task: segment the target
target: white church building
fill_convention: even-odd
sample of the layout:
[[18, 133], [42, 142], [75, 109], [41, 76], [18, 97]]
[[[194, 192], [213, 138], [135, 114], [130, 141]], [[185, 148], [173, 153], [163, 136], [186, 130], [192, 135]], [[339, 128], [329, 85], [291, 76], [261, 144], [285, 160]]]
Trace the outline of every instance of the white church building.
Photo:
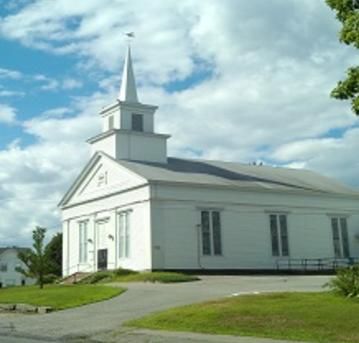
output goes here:
[[103, 123], [102, 133], [87, 140], [92, 149], [92, 157], [59, 204], [62, 211], [63, 229], [63, 275], [123, 267], [135, 270], [274, 270], [282, 266], [295, 268], [326, 267], [338, 261], [351, 261], [359, 255], [359, 192], [351, 189], [334, 180], [310, 171], [226, 162], [175, 158], [167, 157], [167, 139], [171, 136], [155, 132], [154, 117], [157, 107], [141, 103], [138, 99], [129, 48], [125, 62], [119, 99], [100, 111]]

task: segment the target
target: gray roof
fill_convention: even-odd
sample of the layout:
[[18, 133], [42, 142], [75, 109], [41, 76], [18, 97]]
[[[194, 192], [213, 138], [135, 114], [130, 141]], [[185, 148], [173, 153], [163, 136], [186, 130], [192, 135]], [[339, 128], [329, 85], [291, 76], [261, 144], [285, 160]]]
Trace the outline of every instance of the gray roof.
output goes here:
[[168, 158], [168, 164], [138, 161], [120, 160], [116, 160], [116, 162], [148, 180], [154, 182], [182, 183], [202, 185], [221, 186], [240, 188], [271, 190], [281, 190], [285, 191], [296, 190], [346, 195], [359, 196], [359, 190], [355, 190], [348, 187], [333, 179], [329, 178], [308, 170], [254, 165], [250, 165], [230, 162], [184, 159], [176, 158]]

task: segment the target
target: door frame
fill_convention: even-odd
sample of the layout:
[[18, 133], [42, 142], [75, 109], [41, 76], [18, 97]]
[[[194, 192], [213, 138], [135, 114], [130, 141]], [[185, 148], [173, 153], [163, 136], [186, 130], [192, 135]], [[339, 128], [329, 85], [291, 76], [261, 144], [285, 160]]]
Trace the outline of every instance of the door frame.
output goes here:
[[[104, 249], [103, 247], [99, 249], [99, 232], [98, 225], [102, 223], [108, 224], [110, 221], [110, 216], [106, 216], [108, 217], [97, 218], [99, 219], [95, 220], [94, 233], [94, 267], [96, 272], [98, 269], [98, 250], [101, 250], [106, 249], [108, 254], [108, 247], [107, 245]], [[107, 265], [108, 263], [108, 255], [107, 256]]]

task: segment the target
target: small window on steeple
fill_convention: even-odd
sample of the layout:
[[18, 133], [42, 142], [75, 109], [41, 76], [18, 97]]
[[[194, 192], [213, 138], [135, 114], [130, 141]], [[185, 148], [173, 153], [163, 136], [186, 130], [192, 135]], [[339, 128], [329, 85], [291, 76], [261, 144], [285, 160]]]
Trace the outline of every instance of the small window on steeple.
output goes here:
[[132, 126], [131, 126], [133, 131], [143, 131], [143, 115], [141, 114], [132, 114]]
[[108, 129], [111, 130], [114, 128], [114, 116], [112, 115], [108, 117]]

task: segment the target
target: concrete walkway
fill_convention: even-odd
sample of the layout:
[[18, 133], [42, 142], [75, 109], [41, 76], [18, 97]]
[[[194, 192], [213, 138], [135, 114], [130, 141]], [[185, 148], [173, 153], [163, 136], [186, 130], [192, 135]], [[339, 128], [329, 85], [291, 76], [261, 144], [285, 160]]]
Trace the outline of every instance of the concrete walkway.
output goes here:
[[[147, 342], [217, 342], [218, 336], [211, 336], [214, 340], [209, 340], [208, 335], [180, 334], [125, 329], [121, 327], [122, 322], [139, 317], [149, 313], [187, 304], [223, 297], [254, 292], [301, 291], [321, 291], [324, 283], [329, 279], [325, 276], [205, 276], [198, 282], [175, 284], [130, 283], [122, 285], [129, 290], [117, 298], [76, 308], [43, 315], [0, 315], [0, 342], [16, 342], [12, 338], [19, 337], [40, 340], [47, 342], [60, 340], [78, 342], [84, 341], [89, 342], [90, 338], [106, 342], [134, 342], [138, 343]], [[227, 341], [221, 338], [220, 342], [244, 342], [269, 342], [273, 343], [276, 341], [233, 337], [226, 337]]]

